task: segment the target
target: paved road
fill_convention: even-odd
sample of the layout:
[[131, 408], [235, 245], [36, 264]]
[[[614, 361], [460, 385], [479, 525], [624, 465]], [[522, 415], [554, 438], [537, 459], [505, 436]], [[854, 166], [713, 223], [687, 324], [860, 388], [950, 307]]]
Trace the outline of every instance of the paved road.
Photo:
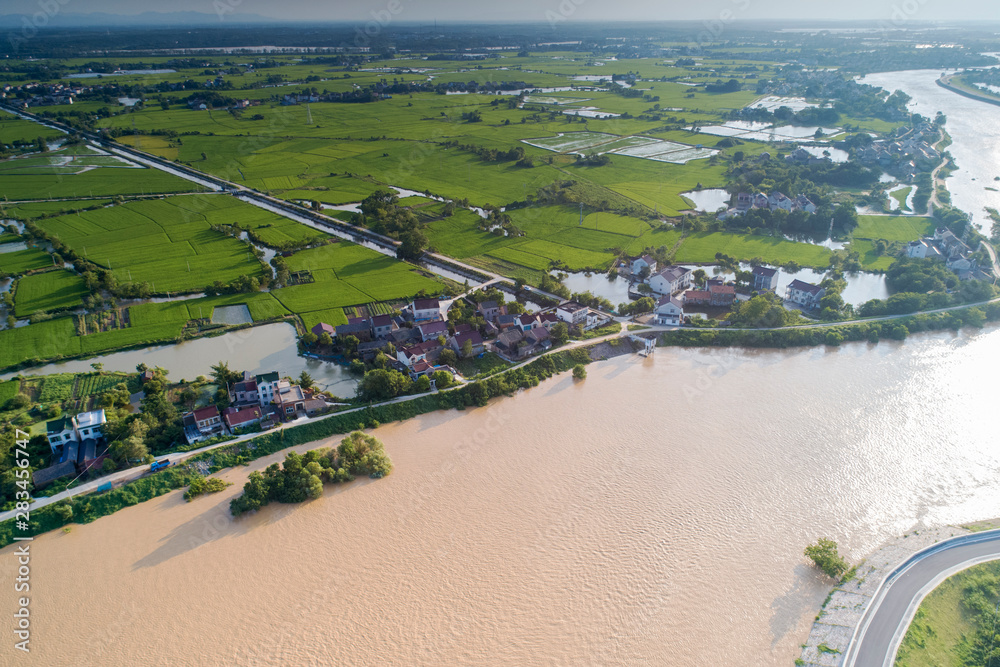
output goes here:
[[880, 592], [873, 600], [860, 621], [855, 638], [845, 656], [844, 667], [891, 667], [906, 630], [924, 597], [946, 578], [959, 571], [981, 562], [1000, 559], [1000, 531], [990, 531], [979, 534], [947, 541], [918, 554], [912, 562], [885, 584]]
[[1000, 278], [1000, 263], [998, 260], [997, 254], [991, 244], [984, 241], [981, 244], [987, 251], [991, 258], [993, 266], [994, 278]]

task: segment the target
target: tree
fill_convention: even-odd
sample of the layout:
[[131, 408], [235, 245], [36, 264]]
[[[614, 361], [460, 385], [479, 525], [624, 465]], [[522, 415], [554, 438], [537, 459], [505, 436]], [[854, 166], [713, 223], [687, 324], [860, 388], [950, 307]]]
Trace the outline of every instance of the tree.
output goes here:
[[97, 372], [101, 372], [102, 371], [104, 366], [103, 363], [97, 362], [90, 364], [93, 369]]
[[360, 342], [358, 338], [352, 335], [348, 335], [341, 338], [341, 350], [345, 356], [349, 357], [354, 355]]
[[848, 570], [848, 566], [844, 558], [839, 554], [836, 542], [827, 538], [820, 538], [816, 544], [810, 545], [805, 549], [804, 554], [808, 557], [825, 573], [832, 578], [838, 579]]
[[473, 356], [474, 351], [473, 344], [471, 339], [466, 339], [461, 347], [461, 356], [464, 358], [469, 358]]
[[431, 386], [430, 379], [426, 375], [422, 375], [413, 383], [413, 391], [417, 393], [425, 393], [429, 391]]
[[458, 363], [458, 358], [455, 352], [450, 348], [445, 348], [440, 354], [438, 360], [441, 365], [454, 366]]
[[121, 464], [127, 464], [134, 461], [144, 461], [150, 456], [145, 441], [145, 437], [149, 428], [144, 420], [137, 418], [130, 423], [127, 437], [119, 439], [111, 443], [108, 450], [111, 457]]
[[569, 337], [569, 332], [567, 324], [564, 322], [558, 322], [551, 328], [551, 336], [557, 345], [560, 345], [566, 343]]
[[327, 347], [331, 347], [333, 344], [333, 339], [331, 335], [327, 332], [323, 332], [318, 338], [318, 343], [323, 346]]
[[212, 376], [215, 384], [221, 387], [228, 388], [229, 383], [237, 382], [242, 378], [242, 374], [229, 368], [228, 362], [220, 361], [215, 365], [211, 366]]
[[428, 244], [428, 240], [422, 232], [416, 229], [405, 233], [400, 236], [401, 244], [397, 249], [397, 257], [401, 259], [406, 259], [414, 261], [419, 260]]
[[375, 369], [365, 373], [357, 388], [357, 395], [363, 400], [375, 401], [390, 399], [409, 392], [412, 382], [409, 377], [395, 370]]
[[431, 376], [435, 383], [436, 388], [440, 390], [446, 388], [452, 384], [453, 384], [454, 380], [453, 376], [449, 372], [442, 370], [432, 372]]
[[583, 364], [577, 364], [573, 370], [573, 376], [575, 379], [584, 380], [587, 376], [587, 370]]
[[300, 374], [298, 381], [299, 385], [305, 390], [309, 390], [313, 388], [315, 384], [314, 380], [311, 376], [307, 371], [303, 370]]

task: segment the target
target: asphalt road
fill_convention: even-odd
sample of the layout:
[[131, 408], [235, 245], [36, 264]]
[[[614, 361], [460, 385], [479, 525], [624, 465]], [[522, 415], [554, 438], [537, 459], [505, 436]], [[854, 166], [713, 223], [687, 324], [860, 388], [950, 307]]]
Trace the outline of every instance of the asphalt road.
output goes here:
[[923, 598], [947, 577], [976, 563], [1000, 559], [1000, 531], [991, 531], [966, 538], [981, 540], [973, 543], [958, 543], [953, 546], [945, 546], [939, 551], [930, 553], [911, 564], [890, 583], [885, 586], [866, 611], [860, 622], [858, 635], [845, 656], [845, 667], [880, 667], [892, 665], [899, 645], [911, 620]]

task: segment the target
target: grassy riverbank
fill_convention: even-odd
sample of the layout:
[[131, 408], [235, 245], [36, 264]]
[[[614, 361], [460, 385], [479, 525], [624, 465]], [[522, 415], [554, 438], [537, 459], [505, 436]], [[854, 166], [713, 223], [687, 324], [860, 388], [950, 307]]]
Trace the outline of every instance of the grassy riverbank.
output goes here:
[[947, 579], [928, 595], [921, 604], [904, 638], [894, 663], [896, 667], [970, 667], [983, 665], [981, 651], [977, 650], [977, 640], [990, 636], [995, 614], [996, 593], [1000, 587], [1000, 562], [993, 561], [974, 566]]
[[734, 347], [781, 348], [826, 345], [839, 345], [845, 342], [877, 342], [882, 339], [905, 340], [910, 334], [924, 331], [957, 330], [966, 326], [981, 328], [988, 322], [1000, 321], [1000, 301], [981, 306], [975, 306], [937, 313], [920, 313], [892, 319], [853, 322], [846, 324], [833, 324], [823, 327], [804, 327], [773, 329], [688, 329], [666, 332], [660, 337], [659, 346], [698, 347]]

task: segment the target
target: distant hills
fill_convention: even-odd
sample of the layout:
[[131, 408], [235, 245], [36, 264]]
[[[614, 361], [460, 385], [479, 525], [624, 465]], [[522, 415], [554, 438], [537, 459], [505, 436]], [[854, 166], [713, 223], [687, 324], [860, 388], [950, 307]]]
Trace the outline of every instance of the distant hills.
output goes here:
[[[277, 19], [249, 13], [233, 13], [224, 15], [224, 20], [220, 21], [220, 16], [214, 13], [190, 12], [145, 12], [133, 15], [112, 14], [99, 12], [89, 13], [67, 13], [57, 13], [51, 17], [45, 27], [52, 28], [159, 27], [196, 26], [228, 24], [244, 24], [281, 23]], [[26, 16], [22, 14], [0, 14], [0, 29], [20, 28]]]

